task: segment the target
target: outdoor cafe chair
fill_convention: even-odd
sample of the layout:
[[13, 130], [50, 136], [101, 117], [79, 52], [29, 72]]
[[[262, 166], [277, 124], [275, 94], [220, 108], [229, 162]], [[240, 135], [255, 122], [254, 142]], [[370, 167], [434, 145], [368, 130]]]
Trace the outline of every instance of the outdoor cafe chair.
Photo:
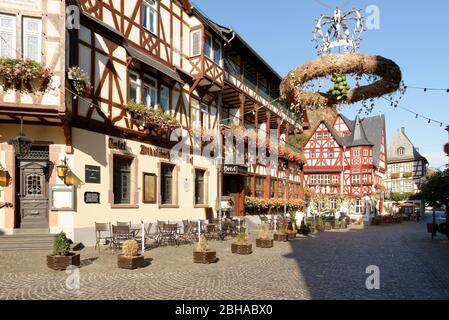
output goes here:
[[116, 225], [117, 226], [122, 227], [126, 226], [131, 227], [131, 222], [118, 222], [117, 220]]
[[95, 222], [95, 228], [96, 238], [95, 251], [97, 247], [100, 248], [101, 241], [104, 240], [106, 244], [109, 243], [109, 245], [110, 249], [113, 241], [113, 238], [111, 232], [111, 226], [110, 222], [108, 223], [99, 223]]
[[126, 240], [130, 240], [132, 237], [129, 226], [114, 226], [113, 224], [112, 228], [113, 234], [113, 242], [115, 247], [120, 249], [122, 245]]
[[162, 243], [175, 244], [179, 246], [178, 238], [179, 236], [178, 230], [179, 228], [178, 224], [164, 224], [162, 229], [161, 242]]
[[205, 226], [207, 227], [206, 228], [205, 233], [206, 239], [211, 240], [215, 240], [219, 238], [218, 229], [218, 225], [216, 224], [209, 224]]

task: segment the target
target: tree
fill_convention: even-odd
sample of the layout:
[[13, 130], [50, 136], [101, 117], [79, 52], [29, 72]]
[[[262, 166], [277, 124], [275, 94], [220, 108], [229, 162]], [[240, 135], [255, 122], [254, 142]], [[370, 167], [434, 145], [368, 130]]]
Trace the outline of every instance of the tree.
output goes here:
[[[444, 205], [446, 209], [446, 223], [449, 228], [449, 168], [444, 171], [438, 171], [428, 179], [423, 185], [421, 189], [421, 195], [426, 204], [435, 207], [440, 208]], [[449, 233], [445, 233], [449, 237]]]

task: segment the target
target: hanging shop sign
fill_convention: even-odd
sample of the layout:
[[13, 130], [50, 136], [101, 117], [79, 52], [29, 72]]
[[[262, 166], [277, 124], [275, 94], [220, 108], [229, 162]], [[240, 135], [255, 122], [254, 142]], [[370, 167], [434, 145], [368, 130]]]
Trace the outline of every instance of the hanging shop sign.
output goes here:
[[145, 155], [170, 160], [170, 152], [167, 150], [161, 149], [161, 148], [145, 146], [146, 145], [141, 145], [141, 149], [140, 153], [141, 155]]
[[224, 165], [223, 168], [223, 174], [240, 175], [247, 175], [248, 173], [248, 168], [247, 166], [237, 165]]
[[127, 146], [126, 141], [121, 139], [109, 138], [108, 143], [109, 148], [123, 151], [127, 151]]
[[100, 166], [96, 166], [86, 165], [85, 168], [85, 183], [101, 184], [101, 168]]
[[87, 204], [99, 204], [100, 202], [100, 193], [98, 192], [85, 192], [84, 197], [84, 202]]

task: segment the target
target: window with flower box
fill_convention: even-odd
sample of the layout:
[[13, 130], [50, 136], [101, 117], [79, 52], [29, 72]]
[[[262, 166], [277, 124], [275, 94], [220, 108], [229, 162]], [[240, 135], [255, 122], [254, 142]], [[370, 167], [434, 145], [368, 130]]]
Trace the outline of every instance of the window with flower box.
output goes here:
[[338, 182], [339, 180], [338, 176], [332, 176], [332, 185], [333, 185], [335, 186], [339, 184]]
[[160, 95], [160, 105], [164, 112], [168, 112], [170, 109], [170, 88], [166, 86], [162, 85], [161, 84]]
[[134, 101], [137, 103], [141, 103], [141, 81], [140, 77], [137, 73], [131, 72], [129, 74], [129, 85], [128, 100], [130, 101]]
[[154, 78], [149, 77], [145, 77], [144, 86], [144, 101], [146, 106], [150, 108], [156, 108], [158, 101], [157, 102], [158, 97], [157, 82]]
[[256, 197], [260, 198], [264, 198], [265, 194], [265, 178], [261, 177], [256, 177], [256, 184], [255, 189], [256, 193]]

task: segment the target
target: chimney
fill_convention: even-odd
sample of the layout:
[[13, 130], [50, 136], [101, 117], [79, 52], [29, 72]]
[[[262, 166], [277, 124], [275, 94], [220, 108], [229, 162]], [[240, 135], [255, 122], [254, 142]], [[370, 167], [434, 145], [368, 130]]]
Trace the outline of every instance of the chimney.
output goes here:
[[405, 127], [401, 127], [401, 129], [400, 129], [403, 134], [405, 134]]

